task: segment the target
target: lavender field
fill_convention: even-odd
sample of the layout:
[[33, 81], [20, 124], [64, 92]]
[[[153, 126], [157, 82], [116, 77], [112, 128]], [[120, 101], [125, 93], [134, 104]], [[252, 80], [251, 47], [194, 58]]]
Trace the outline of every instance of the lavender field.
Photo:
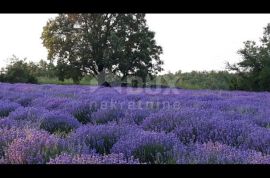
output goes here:
[[8, 84], [0, 84], [0, 164], [7, 164], [266, 164], [270, 163], [270, 92], [254, 92], [197, 90], [136, 88], [123, 88], [119, 87], [106, 88], [72, 85], [68, 86], [52, 85]]

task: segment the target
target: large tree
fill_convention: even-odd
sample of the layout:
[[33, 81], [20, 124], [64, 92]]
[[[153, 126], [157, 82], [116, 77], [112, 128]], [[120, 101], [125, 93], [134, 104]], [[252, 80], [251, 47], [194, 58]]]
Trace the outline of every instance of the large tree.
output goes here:
[[260, 40], [260, 44], [257, 44], [253, 41], [248, 41], [244, 42], [245, 45], [243, 49], [239, 50], [240, 55], [243, 57], [243, 60], [233, 65], [229, 64], [227, 66], [229, 70], [236, 71], [236, 73], [238, 77], [238, 89], [251, 90], [266, 90], [270, 91], [270, 24], [268, 24], [264, 29], [263, 37]]
[[52, 61], [57, 60], [57, 71], [59, 79], [72, 78], [74, 82], [78, 83], [84, 75], [92, 75], [98, 79], [99, 83], [104, 82], [106, 73], [110, 72], [121, 77], [122, 80], [126, 80], [127, 76], [132, 75], [142, 77], [151, 76], [162, 70], [161, 66], [163, 63], [159, 57], [162, 52], [162, 48], [156, 44], [154, 32], [150, 31], [146, 23], [145, 14], [59, 14], [56, 18], [49, 20], [43, 30], [42, 36], [43, 44], [48, 50], [48, 59]]

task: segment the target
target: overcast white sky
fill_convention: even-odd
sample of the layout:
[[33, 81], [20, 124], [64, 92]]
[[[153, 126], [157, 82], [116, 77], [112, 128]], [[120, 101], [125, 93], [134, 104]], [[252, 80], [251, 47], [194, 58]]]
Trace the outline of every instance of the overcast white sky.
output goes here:
[[[195, 70], [224, 70], [226, 61], [232, 62], [236, 62], [241, 59], [237, 52], [243, 45], [243, 41], [250, 40], [258, 41], [262, 35], [263, 29], [270, 21], [270, 14], [147, 14], [146, 17], [150, 29], [156, 32], [156, 42], [163, 47], [164, 53], [161, 57], [164, 62], [164, 66], [165, 72], [169, 71], [174, 72], [181, 70], [185, 72]], [[0, 67], [5, 66], [7, 59], [13, 55], [13, 54], [21, 58], [27, 57], [29, 60], [38, 61], [47, 57], [47, 51], [43, 46], [40, 38], [43, 27], [49, 18], [56, 16], [56, 14], [0, 14]]]

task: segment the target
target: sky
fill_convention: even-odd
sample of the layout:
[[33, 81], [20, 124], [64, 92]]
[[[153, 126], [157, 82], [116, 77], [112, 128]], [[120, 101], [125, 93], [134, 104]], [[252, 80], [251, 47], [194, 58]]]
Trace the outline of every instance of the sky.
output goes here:
[[[146, 17], [149, 28], [155, 32], [155, 37], [157, 44], [162, 46], [163, 50], [161, 58], [164, 62], [164, 73], [169, 72], [175, 72], [179, 70], [183, 72], [189, 72], [193, 70], [207, 71], [214, 70], [224, 70], [226, 61], [233, 63], [238, 62], [242, 57], [236, 52], [243, 47], [243, 42], [249, 40], [259, 41], [259, 38], [262, 37], [263, 29], [270, 21], [270, 14], [147, 14]], [[20, 58], [26, 58], [29, 60], [37, 62], [41, 59], [47, 59], [47, 50], [43, 46], [40, 38], [43, 28], [46, 24], [49, 18], [54, 18], [57, 14], [0, 14], [0, 67], [4, 67], [7, 63], [7, 59], [14, 55]]]

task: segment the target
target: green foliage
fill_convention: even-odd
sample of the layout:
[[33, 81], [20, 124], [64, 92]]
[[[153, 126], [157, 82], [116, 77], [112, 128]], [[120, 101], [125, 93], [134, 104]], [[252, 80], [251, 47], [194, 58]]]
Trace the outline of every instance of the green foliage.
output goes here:
[[96, 150], [98, 153], [103, 154], [110, 154], [110, 151], [113, 145], [116, 141], [116, 140], [117, 139], [112, 136], [101, 136], [101, 138], [90, 138], [86, 139], [86, 145], [87, 145], [91, 148]]
[[270, 91], [270, 66], [265, 66], [260, 73], [259, 78], [259, 85], [261, 90], [265, 90]]
[[73, 113], [74, 117], [81, 123], [83, 124], [87, 124], [87, 123], [91, 122], [91, 114], [97, 110], [98, 109], [93, 106], [90, 107], [83, 107], [77, 110]]
[[0, 73], [0, 82], [5, 82], [5, 74], [4, 73]]
[[[38, 79], [38, 83], [43, 84], [52, 84], [69, 85], [74, 84], [73, 80], [71, 79], [65, 79], [64, 81], [60, 81], [57, 77], [45, 77], [41, 76], [43, 77], [37, 77]], [[80, 85], [96, 85], [98, 84], [96, 79], [89, 76], [85, 76], [85, 78], [84, 76], [80, 82]]]
[[[234, 90], [239, 89], [237, 85], [240, 82], [241, 78], [236, 74], [225, 71], [221, 71], [215, 72], [216, 71], [206, 72], [207, 71], [202, 72], [196, 71], [191, 72], [183, 73], [180, 72], [170, 73], [156, 76], [152, 81], [149, 77], [146, 82], [146, 86], [148, 87], [152, 85], [160, 86], [177, 87], [188, 89], [213, 89], [220, 90], [218, 89], [227, 90]], [[67, 79], [62, 82], [56, 78], [38, 77], [39, 84], [40, 83], [63, 84], [61, 85], [70, 84], [74, 83], [71, 79]], [[89, 76], [85, 76], [80, 83], [82, 85], [97, 85], [98, 83], [96, 79]], [[131, 77], [127, 77], [127, 82], [128, 86], [133, 86], [135, 82], [137, 87], [142, 87], [143, 83], [140, 79], [137, 80]], [[115, 78], [111, 78], [113, 79], [108, 79], [109, 83], [115, 85], [120, 86], [120, 80]]]
[[229, 73], [226, 71], [217, 71], [219, 72], [213, 71], [208, 72], [206, 71], [201, 72], [199, 71], [195, 71], [184, 73], [180, 71], [179, 71], [175, 73], [174, 74], [169, 72], [169, 73], [162, 75], [156, 76], [154, 80], [150, 80], [148, 81], [149, 85], [153, 84], [162, 85], [173, 87], [178, 87], [188, 89], [220, 89], [227, 90], [234, 89], [232, 83], [231, 85], [231, 81], [236, 80], [236, 75], [231, 73]]
[[9, 65], [6, 67], [5, 71], [2, 72], [1, 77], [1, 81], [5, 82], [16, 83], [37, 83], [37, 79], [34, 75], [37, 69], [34, 63], [28, 63], [27, 64], [26, 59], [21, 60], [15, 56], [14, 56], [9, 60], [11, 61]]
[[56, 76], [56, 68], [52, 62], [48, 63], [46, 61], [42, 60], [40, 60], [38, 64], [35, 66], [37, 66], [37, 70], [35, 74], [38, 77], [43, 77], [52, 78]]
[[43, 129], [47, 131], [52, 134], [53, 133], [64, 136], [66, 134], [67, 134], [73, 130], [73, 127], [68, 124], [64, 122], [55, 123], [54, 125], [51, 124], [47, 122], [42, 121], [40, 125], [40, 129]]
[[168, 152], [166, 150], [163, 145], [157, 144], [147, 144], [149, 145], [145, 145], [138, 148], [133, 152], [134, 157], [139, 159], [142, 163], [161, 164], [172, 164], [176, 162], [173, 158], [171, 154]]
[[16, 56], [12, 56], [9, 60], [9, 63], [6, 68], [2, 68], [0, 72], [0, 82], [4, 82], [17, 83], [17, 82], [24, 83], [51, 83], [60, 84], [59, 80], [56, 79], [56, 69], [53, 63], [52, 62], [48, 63], [46, 61], [42, 60], [41, 60], [37, 63], [31, 62], [27, 62], [26, 59], [20, 59]]
[[162, 48], [155, 43], [154, 36], [154, 32], [150, 31], [146, 23], [145, 14], [61, 14], [54, 19], [49, 20], [43, 30], [42, 36], [43, 44], [48, 50], [48, 59], [53, 60], [57, 59], [56, 74], [60, 81], [71, 78], [75, 83], [79, 83], [82, 78], [87, 75], [95, 76], [100, 84], [104, 82], [106, 73], [112, 73], [119, 76], [124, 81], [127, 76], [134, 75], [143, 78], [148, 75], [153, 75], [162, 70], [161, 66], [163, 63], [158, 56], [162, 53]]
[[242, 61], [232, 65], [228, 63], [227, 66], [228, 70], [236, 71], [238, 77], [238, 81], [234, 81], [233, 85], [235, 85], [236, 89], [246, 90], [259, 91], [270, 91], [270, 52], [269, 54], [270, 48], [270, 23], [264, 29], [263, 37], [260, 40], [260, 44], [258, 45], [253, 41], [248, 41], [244, 42], [244, 49], [239, 50], [239, 54], [243, 57]]

